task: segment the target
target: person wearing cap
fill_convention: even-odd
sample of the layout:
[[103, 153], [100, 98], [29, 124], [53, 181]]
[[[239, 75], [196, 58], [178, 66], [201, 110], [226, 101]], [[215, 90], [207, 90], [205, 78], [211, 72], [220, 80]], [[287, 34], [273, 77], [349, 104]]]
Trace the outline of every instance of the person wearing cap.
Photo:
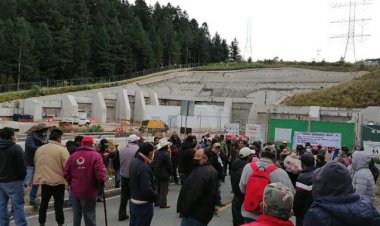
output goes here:
[[289, 188], [285, 185], [279, 182], [275, 182], [277, 183], [272, 183], [267, 185], [264, 191], [263, 200], [263, 214], [257, 218], [256, 222], [254, 222], [247, 224], [242, 225], [244, 226], [291, 226], [295, 225], [288, 219], [291, 217], [292, 213], [293, 198], [293, 194]]
[[23, 182], [25, 178], [27, 169], [25, 159], [24, 152], [21, 146], [16, 143], [16, 138], [14, 128], [5, 127], [0, 130], [0, 225], [9, 225], [10, 221], [10, 215], [8, 209], [8, 200], [10, 200], [12, 205], [12, 213], [17, 226], [26, 226], [27, 224], [24, 211], [24, 184]]
[[220, 189], [222, 181], [224, 175], [223, 164], [221, 159], [219, 155], [221, 146], [220, 143], [214, 143], [212, 146], [212, 147], [211, 151], [209, 151], [205, 150], [206, 153], [210, 153], [211, 158], [210, 160], [211, 164], [215, 169], [218, 173], [219, 182], [218, 185], [218, 189], [216, 197], [216, 206], [218, 206], [222, 207], [226, 205], [223, 202], [222, 204], [221, 198]]
[[350, 172], [343, 164], [336, 162], [329, 162], [323, 167], [315, 170], [313, 176], [313, 202], [305, 216], [303, 223], [303, 225], [312, 226], [356, 226], [360, 225], [371, 226], [376, 226], [380, 225], [380, 215], [369, 198], [355, 193], [352, 183]]
[[131, 217], [130, 222], [130, 226], [149, 226], [152, 220], [154, 211], [153, 203], [157, 201], [157, 192], [155, 188], [154, 179], [153, 173], [151, 167], [152, 161], [151, 157], [153, 153], [154, 147], [151, 143], [146, 142], [141, 144], [136, 155], [136, 157], [131, 160], [129, 171], [130, 185], [131, 192], [130, 209]]
[[[110, 159], [113, 159], [115, 152], [111, 152], [111, 151], [109, 148], [109, 141], [106, 139], [104, 138], [100, 140], [98, 146], [97, 144], [96, 150], [101, 156], [103, 160], [103, 163], [105, 166], [107, 170], [109, 166]], [[98, 196], [97, 201], [99, 202], [103, 202], [104, 200], [103, 201], [104, 184], [99, 184], [98, 187]]]
[[304, 217], [307, 211], [310, 207], [313, 201], [312, 193], [313, 187], [313, 183], [312, 179], [315, 168], [315, 163], [314, 156], [309, 153], [304, 153], [300, 158], [302, 167], [302, 171], [296, 182], [296, 193], [294, 199], [294, 207], [293, 205], [294, 214], [296, 217], [296, 226], [302, 226]]
[[48, 143], [48, 131], [49, 127], [43, 123], [34, 126], [28, 131], [25, 142], [25, 155], [27, 166], [27, 174], [24, 181], [24, 188], [31, 186], [29, 197], [29, 201], [31, 206], [37, 206], [37, 203], [35, 202], [36, 196], [37, 198], [38, 185], [33, 185], [32, 180], [35, 169], [34, 164], [34, 158], [36, 150], [41, 146]]
[[283, 162], [284, 168], [287, 173], [293, 184], [293, 186], [295, 186], [297, 179], [302, 170], [301, 162], [299, 157], [296, 152], [296, 150], [294, 150], [294, 151], [286, 156]]
[[169, 183], [171, 172], [172, 167], [171, 166], [171, 161], [170, 156], [169, 149], [172, 144], [167, 138], [162, 138], [159, 142], [157, 146], [156, 145], [157, 150], [155, 153], [153, 163], [154, 171], [154, 175], [156, 179], [156, 183], [158, 192], [158, 203], [155, 205], [161, 208], [171, 208], [167, 203], [167, 198]]
[[[261, 157], [256, 163], [259, 169], [266, 169], [270, 166], [275, 164], [277, 159], [277, 150], [272, 146], [265, 146], [261, 154]], [[287, 173], [281, 168], [277, 168], [269, 174], [270, 183], [281, 182], [289, 188], [293, 195], [296, 194], [292, 183]], [[244, 168], [242, 174], [239, 185], [241, 192], [245, 194], [246, 190], [246, 186], [249, 179], [253, 171], [251, 164], [247, 164]], [[256, 220], [259, 216], [259, 214], [251, 212], [246, 211], [243, 205], [242, 210], [242, 216], [244, 217], [245, 223], [248, 223]]]
[[45, 225], [46, 219], [46, 211], [47, 211], [49, 202], [52, 196], [54, 197], [54, 204], [56, 219], [58, 225], [64, 225], [64, 214], [63, 210], [65, 189], [65, 185], [66, 181], [64, 177], [64, 168], [70, 155], [65, 146], [61, 144], [63, 133], [58, 127], [51, 130], [49, 137], [49, 143], [41, 146], [37, 150], [34, 158], [35, 172], [33, 178], [33, 184], [37, 185], [41, 185], [41, 203], [39, 209], [39, 220], [40, 225]]
[[120, 145], [118, 146], [120, 162], [121, 189], [121, 196], [118, 215], [118, 220], [123, 221], [129, 218], [127, 214], [127, 210], [128, 200], [130, 199], [131, 195], [130, 187], [129, 172], [130, 163], [135, 156], [139, 147], [139, 142], [140, 138], [135, 134], [131, 134], [127, 139], [127, 145]]
[[193, 162], [194, 168], [185, 182], [182, 186], [178, 199], [177, 206], [177, 211], [182, 217], [181, 226], [205, 226], [210, 222], [214, 214], [215, 208], [215, 197], [217, 192], [219, 179], [218, 174], [215, 169], [211, 164], [211, 152], [206, 152], [202, 149], [198, 149], [195, 154]]
[[232, 208], [231, 206], [233, 220], [233, 224], [234, 226], [238, 226], [244, 223], [244, 219], [242, 215], [241, 214], [241, 209], [244, 199], [244, 194], [240, 191], [239, 184], [241, 176], [244, 166], [252, 161], [252, 157], [256, 152], [247, 147], [243, 147], [239, 152], [239, 158], [235, 159], [231, 164], [231, 170], [230, 174], [232, 191], [234, 195], [232, 202]]
[[73, 226], [81, 226], [82, 215], [86, 226], [96, 226], [96, 208], [97, 190], [98, 184], [104, 184], [106, 177], [106, 170], [101, 155], [93, 149], [94, 141], [92, 137], [82, 137], [81, 146], [70, 156], [64, 170], [64, 176], [70, 187], [72, 193], [73, 221]]

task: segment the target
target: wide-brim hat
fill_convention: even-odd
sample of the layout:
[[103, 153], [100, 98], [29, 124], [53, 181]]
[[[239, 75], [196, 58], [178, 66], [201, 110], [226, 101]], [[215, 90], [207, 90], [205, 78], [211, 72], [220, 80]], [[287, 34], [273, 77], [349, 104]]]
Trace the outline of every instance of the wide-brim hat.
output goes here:
[[172, 145], [172, 143], [167, 140], [169, 139], [165, 138], [161, 138], [163, 139], [160, 139], [158, 145], [157, 143], [156, 147], [158, 150], [164, 147]]
[[46, 124], [44, 123], [40, 123], [38, 124], [33, 126], [28, 130], [31, 132], [41, 131], [42, 130], [51, 128]]

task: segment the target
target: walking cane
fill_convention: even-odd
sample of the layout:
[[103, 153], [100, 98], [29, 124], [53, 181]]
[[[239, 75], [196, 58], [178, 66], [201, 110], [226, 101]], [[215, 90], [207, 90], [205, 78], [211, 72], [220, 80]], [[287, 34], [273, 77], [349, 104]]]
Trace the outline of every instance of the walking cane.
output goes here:
[[108, 226], [107, 213], [106, 202], [105, 193], [103, 189], [103, 194], [102, 192], [103, 198], [104, 209], [105, 219], [105, 226]]

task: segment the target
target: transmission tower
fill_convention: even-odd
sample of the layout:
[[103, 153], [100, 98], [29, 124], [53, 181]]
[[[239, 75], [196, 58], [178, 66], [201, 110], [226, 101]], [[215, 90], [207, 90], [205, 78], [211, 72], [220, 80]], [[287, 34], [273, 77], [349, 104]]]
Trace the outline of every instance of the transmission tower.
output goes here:
[[253, 19], [249, 18], [247, 24], [247, 29], [246, 42], [244, 52], [245, 57], [248, 59], [250, 57], [252, 57], [252, 49], [251, 40], [252, 24], [252, 20]]
[[[355, 40], [358, 38], [370, 37], [370, 34], [363, 34], [364, 29], [364, 25], [366, 22], [371, 20], [371, 18], [357, 18], [357, 11], [358, 7], [368, 6], [372, 4], [372, 0], [346, 0], [340, 3], [335, 3], [331, 8], [348, 8], [348, 19], [344, 19], [335, 21], [331, 21], [331, 23], [336, 24], [344, 24], [347, 28], [347, 33], [333, 36], [330, 38], [337, 38], [344, 39], [345, 41], [344, 53], [341, 59], [343, 62], [346, 58], [349, 50], [351, 49], [354, 61], [356, 61], [356, 51]], [[360, 23], [362, 29], [360, 33], [357, 32], [357, 27]]]

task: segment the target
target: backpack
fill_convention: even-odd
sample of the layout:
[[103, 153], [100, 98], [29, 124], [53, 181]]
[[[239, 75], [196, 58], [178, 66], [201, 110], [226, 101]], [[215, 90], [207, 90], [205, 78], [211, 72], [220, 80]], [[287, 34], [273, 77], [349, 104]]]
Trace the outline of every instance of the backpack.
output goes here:
[[270, 173], [277, 169], [278, 167], [274, 165], [272, 165], [266, 168], [262, 167], [258, 167], [256, 163], [254, 161], [251, 165], [253, 171], [247, 182], [246, 187], [246, 191], [244, 201], [244, 207], [245, 211], [252, 212], [260, 214], [262, 214], [261, 204], [263, 201], [264, 190], [266, 186], [270, 183], [270, 176], [269, 178]]

